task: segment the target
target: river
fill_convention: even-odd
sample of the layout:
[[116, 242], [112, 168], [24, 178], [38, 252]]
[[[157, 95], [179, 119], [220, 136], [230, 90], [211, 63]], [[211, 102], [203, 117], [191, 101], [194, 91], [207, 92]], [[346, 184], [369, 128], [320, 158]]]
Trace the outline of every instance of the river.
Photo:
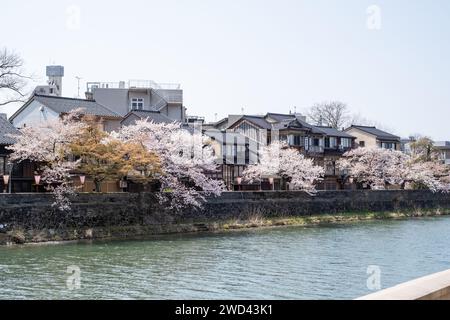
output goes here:
[[[135, 241], [99, 241], [76, 243], [0, 247], [0, 299], [349, 299], [373, 292], [367, 287], [367, 270], [369, 266], [379, 271], [379, 284], [384, 288], [418, 277], [450, 268], [450, 217], [438, 217], [401, 220], [372, 221], [313, 227], [287, 227], [208, 234], [174, 235]], [[368, 281], [372, 286], [378, 282]], [[76, 272], [70, 275], [68, 269]]]

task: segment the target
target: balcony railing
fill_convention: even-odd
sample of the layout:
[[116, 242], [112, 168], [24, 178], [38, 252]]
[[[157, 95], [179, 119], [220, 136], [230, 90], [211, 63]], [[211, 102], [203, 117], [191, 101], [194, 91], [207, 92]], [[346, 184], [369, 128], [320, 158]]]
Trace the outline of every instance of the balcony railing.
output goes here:
[[151, 80], [129, 80], [128, 82], [124, 81], [114, 82], [87, 82], [87, 91], [92, 93], [92, 90], [97, 88], [114, 89], [143, 89], [166, 90], [181, 90], [181, 85], [174, 83], [157, 83]]

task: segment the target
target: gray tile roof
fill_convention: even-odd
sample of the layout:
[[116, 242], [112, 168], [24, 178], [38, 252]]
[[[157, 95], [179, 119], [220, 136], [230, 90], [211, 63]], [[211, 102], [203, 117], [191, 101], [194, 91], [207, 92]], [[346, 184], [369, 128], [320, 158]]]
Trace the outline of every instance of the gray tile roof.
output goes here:
[[108, 117], [113, 117], [122, 118], [121, 116], [113, 111], [102, 105], [92, 100], [79, 99], [62, 97], [39, 95], [35, 94], [34, 99], [39, 102], [45, 106], [58, 113], [67, 113], [75, 109], [80, 108], [84, 109], [85, 114], [92, 115]]
[[272, 124], [265, 119], [265, 117], [261, 116], [244, 116], [245, 119], [256, 124], [262, 128], [266, 129], [270, 129], [272, 128]]
[[[244, 119], [264, 129], [276, 129], [280, 130], [287, 129], [303, 129], [313, 134], [349, 138], [355, 138], [347, 133], [330, 127], [320, 126], [315, 126], [310, 124], [306, 122], [302, 116], [297, 115], [293, 114], [288, 114], [268, 113], [264, 116], [248, 115], [243, 115], [238, 121], [234, 122], [232, 126], [239, 121]], [[272, 123], [267, 120], [268, 117], [276, 121], [278, 121], [274, 123]]]
[[347, 133], [336, 129], [331, 127], [321, 126], [314, 126], [318, 129], [323, 132], [328, 136], [340, 137], [345, 138], [355, 138], [355, 137]]
[[281, 121], [289, 119], [291, 119], [295, 118], [295, 115], [293, 114], [285, 114], [271, 113], [267, 113], [266, 117], [269, 117], [277, 121]]
[[238, 121], [234, 122], [232, 126], [243, 119], [248, 121], [256, 125], [261, 128], [266, 129], [271, 129], [272, 127], [271, 123], [266, 120], [264, 116], [248, 115], [243, 115]]
[[313, 134], [323, 135], [326, 133], [315, 126], [311, 125], [305, 121], [300, 117], [296, 116], [292, 116], [291, 118], [286, 118], [279, 122], [275, 124], [274, 123], [274, 128], [281, 130], [284, 129], [302, 129], [307, 131]]
[[142, 119], [148, 118], [150, 120], [148, 121], [153, 121], [156, 123], [171, 123], [176, 122], [172, 119], [171, 119], [165, 115], [160, 113], [159, 111], [149, 110], [131, 110], [124, 118], [124, 120], [130, 115], [134, 114], [135, 115]]
[[351, 128], [355, 128], [367, 133], [374, 135], [377, 139], [384, 140], [390, 140], [399, 141], [401, 137], [386, 132], [376, 128], [377, 127], [369, 126], [352, 125], [351, 127], [347, 129], [347, 130]]
[[215, 122], [205, 123], [203, 124], [203, 128], [206, 129], [226, 129], [224, 128], [228, 127], [228, 117], [227, 117]]
[[19, 134], [20, 132], [6, 119], [0, 116], [0, 145], [9, 145], [15, 143], [14, 139], [8, 136], [8, 135], [13, 134]]

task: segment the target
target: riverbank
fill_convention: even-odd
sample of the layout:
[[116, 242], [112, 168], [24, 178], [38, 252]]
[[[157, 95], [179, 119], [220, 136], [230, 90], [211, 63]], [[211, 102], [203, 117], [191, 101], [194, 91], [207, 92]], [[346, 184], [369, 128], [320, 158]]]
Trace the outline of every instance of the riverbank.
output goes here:
[[0, 245], [14, 245], [48, 243], [56, 244], [61, 243], [91, 240], [135, 240], [147, 238], [151, 236], [177, 234], [209, 233], [226, 232], [241, 230], [269, 228], [296, 227], [303, 227], [351, 223], [378, 220], [395, 220], [421, 218], [426, 217], [450, 216], [450, 209], [431, 209], [425, 210], [386, 212], [360, 212], [303, 216], [290, 216], [270, 218], [255, 215], [246, 219], [237, 219], [221, 221], [210, 221], [200, 220], [188, 223], [153, 225], [147, 226], [142, 225], [87, 228], [83, 230], [51, 230], [53, 229], [36, 231], [30, 230], [15, 229], [0, 235]]
[[210, 232], [255, 228], [287, 226], [302, 226], [346, 222], [375, 219], [398, 219], [417, 216], [429, 216], [450, 214], [450, 195], [422, 190], [385, 190], [381, 191], [360, 190], [356, 191], [320, 191], [315, 197], [302, 192], [227, 192], [216, 198], [209, 198], [201, 209], [188, 208], [180, 212], [173, 212], [160, 205], [153, 194], [111, 193], [100, 194], [90, 193], [80, 194], [72, 199], [71, 210], [63, 212], [57, 211], [52, 207], [52, 195], [39, 193], [29, 194], [0, 194], [0, 244], [17, 244], [53, 241], [62, 241], [100, 239], [128, 239], [153, 235], [177, 233]]

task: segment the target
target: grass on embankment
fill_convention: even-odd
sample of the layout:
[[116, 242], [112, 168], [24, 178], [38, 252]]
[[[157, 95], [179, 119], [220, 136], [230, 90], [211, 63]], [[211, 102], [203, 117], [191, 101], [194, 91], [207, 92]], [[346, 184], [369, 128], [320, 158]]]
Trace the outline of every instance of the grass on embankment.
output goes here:
[[341, 223], [374, 220], [401, 219], [419, 217], [428, 217], [446, 215], [450, 215], [450, 209], [437, 208], [439, 209], [418, 209], [405, 211], [387, 212], [354, 212], [331, 214], [326, 214], [306, 216], [293, 216], [268, 218], [257, 215], [249, 219], [228, 221], [224, 223], [220, 223], [216, 228], [220, 230], [230, 230], [250, 228], [263, 227], [288, 226], [307, 226], [325, 224]]

